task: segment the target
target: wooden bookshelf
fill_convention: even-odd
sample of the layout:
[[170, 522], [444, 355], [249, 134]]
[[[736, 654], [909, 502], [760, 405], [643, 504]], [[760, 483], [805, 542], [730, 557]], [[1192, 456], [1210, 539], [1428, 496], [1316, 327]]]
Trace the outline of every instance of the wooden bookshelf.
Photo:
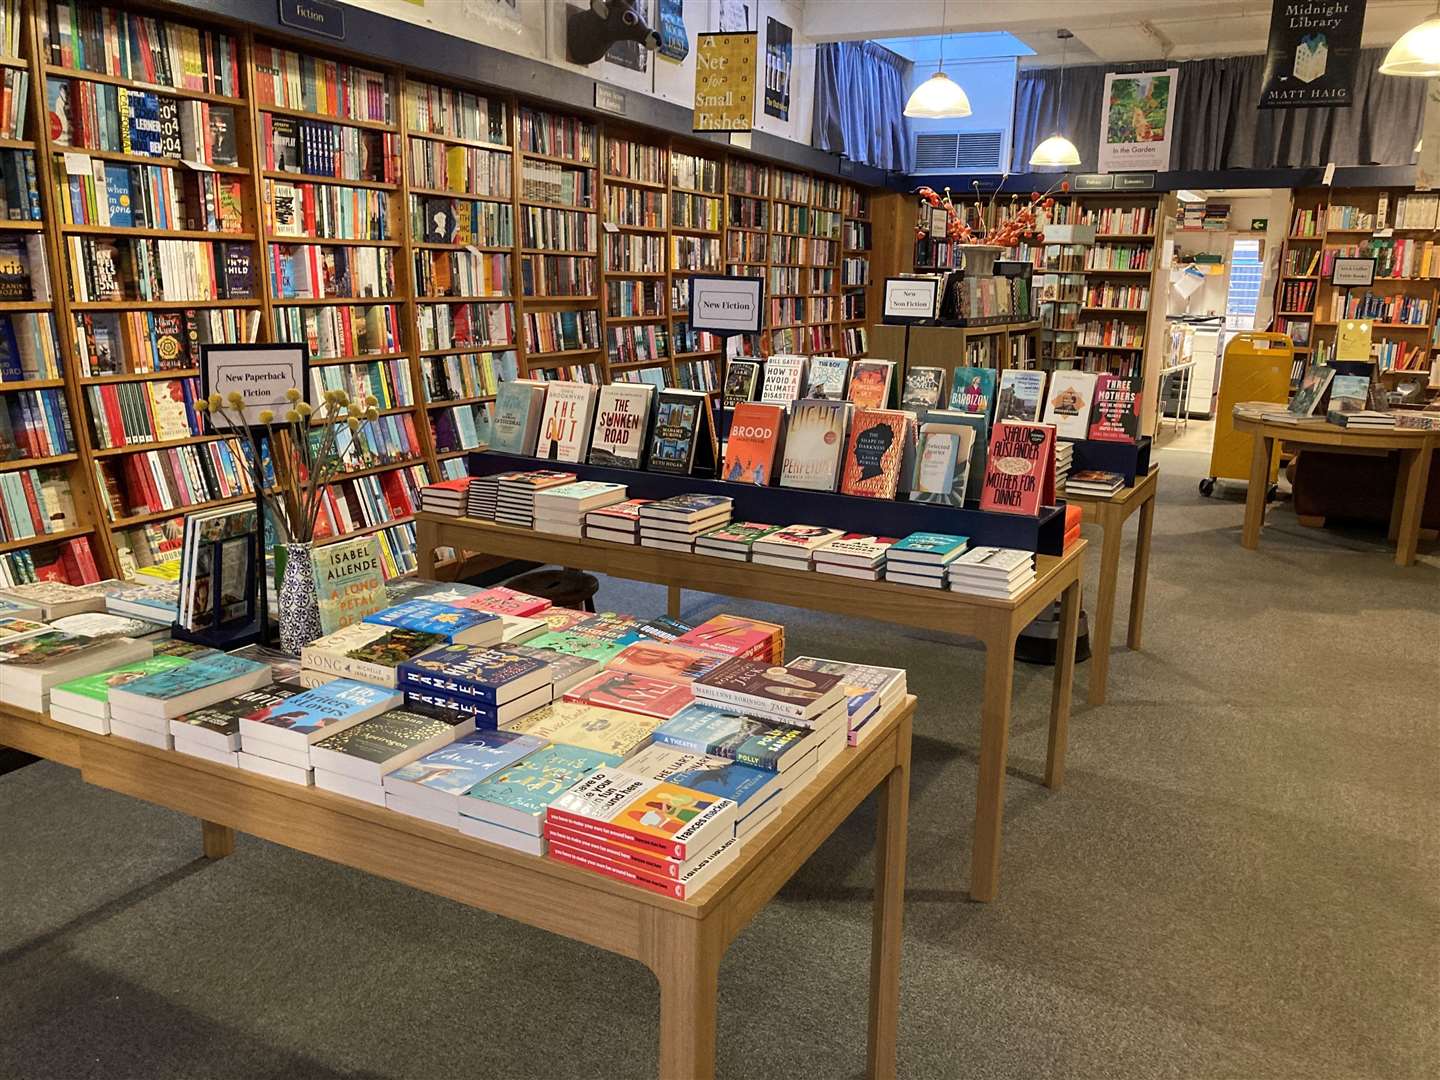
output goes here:
[[641, 130], [607, 130], [602, 153], [601, 188], [601, 278], [603, 332], [605, 340], [607, 381], [659, 381], [669, 387], [677, 384], [670, 290], [665, 280], [611, 269], [613, 250], [637, 244], [656, 247], [661, 274], [669, 270], [670, 172], [670, 143]]

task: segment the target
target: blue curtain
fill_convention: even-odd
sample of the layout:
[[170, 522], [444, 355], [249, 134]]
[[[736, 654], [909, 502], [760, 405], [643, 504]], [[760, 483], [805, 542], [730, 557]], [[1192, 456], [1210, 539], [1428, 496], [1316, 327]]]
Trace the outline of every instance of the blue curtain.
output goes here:
[[817, 49], [812, 138], [813, 146], [877, 168], [907, 172], [912, 166], [912, 149], [907, 120], [902, 116], [906, 99], [905, 87], [910, 61], [874, 42], [837, 42], [820, 44]]

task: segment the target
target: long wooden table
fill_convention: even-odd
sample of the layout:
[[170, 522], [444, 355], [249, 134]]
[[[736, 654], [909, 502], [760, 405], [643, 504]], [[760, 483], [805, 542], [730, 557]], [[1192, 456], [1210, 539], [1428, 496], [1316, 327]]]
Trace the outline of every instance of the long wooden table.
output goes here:
[[1091, 657], [1088, 690], [1088, 704], [1099, 705], [1105, 701], [1116, 600], [1119, 564], [1125, 523], [1135, 512], [1140, 511], [1127, 630], [1127, 646], [1133, 650], [1140, 650], [1158, 481], [1158, 466], [1152, 466], [1146, 476], [1111, 496], [1101, 497], [1066, 491], [1065, 500], [1084, 508], [1087, 519], [1099, 524], [1102, 534], [1102, 549], [1099, 570], [1095, 615], [1090, 625]]
[[[1407, 568], [1415, 563], [1431, 459], [1440, 439], [1435, 432], [1407, 429], [1383, 430], [1360, 430], [1319, 422], [1295, 424], [1275, 423], [1261, 419], [1258, 408], [1237, 406], [1232, 417], [1235, 431], [1252, 433], [1254, 441], [1241, 545], [1250, 551], [1258, 547], [1265, 515], [1270, 463], [1277, 443], [1317, 448], [1335, 452], [1368, 455], [1399, 454], [1400, 462], [1389, 529], [1389, 539], [1396, 544], [1395, 564]], [[1262, 407], [1280, 411], [1284, 405], [1270, 405]]]
[[660, 987], [659, 1075], [664, 1080], [706, 1080], [714, 1075], [718, 967], [730, 942], [872, 791], [878, 798], [870, 983], [867, 1076], [894, 1077], [914, 696], [909, 696], [872, 722], [879, 727], [859, 747], [844, 750], [744, 845], [734, 862], [692, 900], [677, 901], [578, 868], [497, 845], [366, 803], [110, 736], [92, 735], [22, 710], [0, 709], [0, 743], [80, 769], [84, 781], [200, 818], [204, 854], [211, 859], [230, 855], [238, 830], [641, 961], [654, 972]]
[[688, 589], [965, 635], [982, 641], [985, 652], [979, 773], [969, 894], [974, 900], [993, 901], [998, 889], [1004, 792], [1016, 645], [1019, 632], [1057, 600], [1061, 601], [1061, 623], [1053, 681], [1045, 784], [1053, 789], [1062, 786], [1079, 616], [1080, 571], [1086, 543], [1079, 540], [1062, 557], [1037, 556], [1037, 578], [1016, 601], [1004, 601], [881, 581], [877, 582], [643, 547], [559, 536], [480, 520], [422, 512], [416, 516], [419, 573], [429, 577], [437, 548], [443, 547], [576, 568], [668, 586], [670, 614], [679, 615], [682, 590]]

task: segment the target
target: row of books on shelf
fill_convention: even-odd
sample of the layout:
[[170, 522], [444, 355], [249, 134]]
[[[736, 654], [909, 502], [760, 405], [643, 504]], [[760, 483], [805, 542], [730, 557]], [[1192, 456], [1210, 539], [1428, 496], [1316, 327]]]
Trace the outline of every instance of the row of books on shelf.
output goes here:
[[1137, 235], [1154, 233], [1158, 213], [1154, 206], [1142, 207], [1118, 207], [1084, 208], [1078, 222], [1095, 226], [1097, 238], [1106, 235]]
[[319, 537], [342, 536], [358, 530], [382, 526], [412, 516], [419, 504], [419, 491], [428, 481], [423, 465], [412, 465], [363, 476], [346, 478], [327, 487], [322, 500], [322, 521], [317, 533]]
[[482, 430], [488, 431], [491, 420], [491, 411], [485, 403], [470, 403], [432, 410], [430, 414], [436, 452], [443, 454], [457, 451], [482, 449], [484, 445]]
[[1286, 312], [1309, 312], [1313, 310], [1317, 283], [1313, 281], [1292, 281], [1284, 284], [1281, 289], [1280, 310]]
[[[417, 343], [421, 351], [455, 348], [459, 350], [481, 346], [510, 345], [515, 339], [514, 305], [507, 303], [462, 302], [425, 304], [417, 305]], [[526, 318], [538, 318], [533, 313]]]
[[412, 133], [420, 132], [456, 138], [504, 144], [509, 142], [509, 105], [504, 99], [422, 82], [407, 81], [404, 96], [407, 124]]
[[571, 311], [527, 312], [525, 318], [527, 350], [531, 353], [548, 353], [601, 348], [600, 316], [595, 310], [569, 310]]
[[478, 353], [453, 353], [445, 356], [422, 358], [427, 400], [431, 402], [493, 396], [501, 382], [519, 378], [517, 354], [511, 350]]
[[1127, 270], [1136, 271], [1149, 269], [1152, 265], [1153, 246], [1102, 244], [1086, 249], [1085, 270]]
[[268, 265], [271, 292], [276, 300], [337, 298], [349, 299], [389, 298], [395, 294], [395, 271], [396, 249], [389, 247], [337, 246], [322, 244], [271, 244]]
[[665, 192], [613, 185], [606, 186], [604, 205], [605, 219], [616, 225], [664, 230], [666, 217], [666, 197]]
[[79, 526], [70, 486], [62, 469], [44, 468], [14, 469], [0, 472], [0, 539], [7, 542], [69, 531]]
[[[596, 186], [593, 168], [571, 168], [554, 162], [525, 159], [521, 166], [521, 200], [526, 201], [554, 203], [586, 208], [594, 208]], [[497, 155], [505, 157], [508, 164], [509, 155]]]
[[662, 185], [666, 184], [666, 152], [662, 147], [648, 145], [619, 137], [607, 137], [604, 149], [604, 170], [607, 178], [631, 180], [635, 182]]
[[50, 300], [51, 292], [48, 263], [43, 238], [39, 233], [28, 233], [21, 238], [0, 242], [0, 302], [15, 301]]
[[309, 370], [315, 400], [323, 400], [326, 391], [344, 391], [357, 400], [372, 396], [376, 399], [378, 408], [386, 410], [415, 404], [408, 360], [402, 359], [394, 360], [360, 362], [314, 366]]
[[214, 172], [184, 172], [156, 166], [119, 164], [68, 153], [57, 173], [59, 215], [64, 223], [120, 228], [183, 229], [235, 234], [244, 230], [241, 179]]
[[1318, 237], [1320, 233], [1320, 210], [1316, 208], [1296, 208], [1292, 217], [1290, 235], [1297, 237]]
[[175, 302], [250, 299], [257, 295], [251, 243], [215, 243], [210, 241], [144, 238], [111, 239], [87, 236], [71, 236], [65, 241], [70, 260], [72, 298], [78, 302], [127, 300]]
[[0, 400], [0, 461], [6, 461], [48, 457], [74, 452], [75, 440], [63, 391], [58, 389], [40, 389], [6, 393]]
[[530, 254], [521, 257], [521, 278], [523, 294], [527, 297], [568, 297], [589, 298], [598, 293], [599, 276], [597, 262], [593, 257], [580, 257], [564, 255], [545, 255]]
[[1127, 348], [1140, 349], [1144, 347], [1145, 331], [1144, 325], [1134, 321], [1113, 319], [1106, 321], [1084, 321], [1077, 326], [1077, 342], [1080, 347], [1098, 347]]
[[484, 247], [511, 247], [514, 243], [514, 212], [510, 204], [435, 197], [411, 197], [411, 235], [421, 242], [435, 244], [476, 245]]
[[[509, 200], [512, 190], [512, 154], [479, 147], [446, 144], [433, 140], [412, 137], [409, 142], [408, 155], [410, 169], [409, 182], [412, 187]], [[524, 191], [531, 191], [530, 175], [527, 171]], [[546, 198], [546, 201], [576, 202], [569, 198]], [[544, 198], [539, 195], [525, 194], [524, 198]]]
[[446, 251], [420, 250], [415, 252], [413, 284], [416, 294], [422, 296], [467, 298], [509, 295], [512, 291], [511, 259], [508, 254], [467, 251]]
[[28, 150], [8, 149], [0, 151], [0, 217], [14, 221], [37, 221], [42, 219], [42, 208], [39, 196], [34, 154]]
[[1362, 257], [1376, 259], [1375, 278], [1397, 279], [1440, 278], [1440, 246], [1435, 241], [1401, 237], [1377, 238], [1359, 244], [1325, 249], [1318, 273], [1323, 278], [1330, 278], [1336, 257]]
[[175, 380], [153, 380], [85, 386], [85, 391], [95, 448], [101, 449], [187, 439], [201, 431], [194, 405], [201, 393], [199, 379], [192, 377]]
[[314, 239], [392, 240], [390, 229], [390, 195], [382, 191], [336, 184], [288, 183], [266, 179], [264, 201], [267, 223], [273, 236], [303, 236]]
[[299, 119], [262, 112], [260, 118], [260, 158], [266, 170], [358, 181], [398, 183], [400, 179], [399, 138], [397, 134], [318, 120]]
[[86, 377], [198, 368], [200, 344], [254, 341], [259, 326], [260, 312], [228, 309], [192, 310], [175, 311], [74, 312], [74, 340], [80, 374]]
[[399, 307], [394, 304], [370, 304], [315, 307], [275, 306], [272, 310], [274, 340], [280, 342], [307, 343], [313, 360], [398, 352], [402, 346]]
[[596, 249], [596, 233], [595, 215], [587, 213], [535, 206], [523, 206], [521, 212], [522, 243], [527, 248], [595, 253]]
[[1331, 307], [1331, 322], [1343, 319], [1368, 319], [1380, 323], [1425, 326], [1431, 322], [1431, 304], [1429, 299], [1395, 294], [1385, 295], [1366, 293], [1359, 295], [1349, 292], [1344, 295], [1333, 295]]
[[46, 46], [51, 64], [148, 83], [232, 97], [239, 97], [241, 84], [238, 43], [233, 35], [204, 30], [109, 6], [58, 0], [47, 7]]
[[392, 124], [395, 119], [390, 80], [383, 72], [257, 43], [254, 50], [255, 74], [253, 90], [259, 103], [339, 118]]
[[39, 312], [0, 312], [0, 381], [8, 382], [57, 379], [61, 377], [59, 351], [53, 314], [47, 311]]
[[94, 463], [103, 505], [111, 522], [129, 517], [177, 510], [207, 502], [249, 494], [253, 489], [250, 468], [238, 444], [227, 438], [196, 444], [142, 451], [117, 457], [97, 459]]
[[1088, 283], [1083, 296], [1084, 306], [1092, 308], [1118, 308], [1137, 311], [1148, 311], [1150, 299], [1149, 288], [1143, 285], [1129, 286], [1107, 283], [1103, 284]]
[[0, 588], [43, 582], [58, 582], [81, 585], [102, 580], [94, 559], [90, 536], [79, 536], [51, 542], [39, 542], [21, 549], [0, 554]]

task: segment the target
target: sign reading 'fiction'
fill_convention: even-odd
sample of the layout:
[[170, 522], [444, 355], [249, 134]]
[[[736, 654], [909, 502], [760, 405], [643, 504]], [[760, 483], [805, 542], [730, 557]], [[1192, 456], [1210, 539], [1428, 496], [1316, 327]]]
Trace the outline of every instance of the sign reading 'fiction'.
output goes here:
[[759, 333], [763, 327], [763, 279], [714, 275], [697, 275], [690, 278], [689, 321], [692, 329], [724, 335], [743, 333]]
[[207, 395], [218, 393], [224, 400], [233, 392], [238, 392], [244, 400], [243, 422], [249, 426], [261, 425], [260, 412], [270, 410], [279, 421], [292, 406], [285, 395], [293, 387], [307, 396], [309, 356], [307, 344], [272, 344], [206, 344], [201, 346], [202, 390]]

